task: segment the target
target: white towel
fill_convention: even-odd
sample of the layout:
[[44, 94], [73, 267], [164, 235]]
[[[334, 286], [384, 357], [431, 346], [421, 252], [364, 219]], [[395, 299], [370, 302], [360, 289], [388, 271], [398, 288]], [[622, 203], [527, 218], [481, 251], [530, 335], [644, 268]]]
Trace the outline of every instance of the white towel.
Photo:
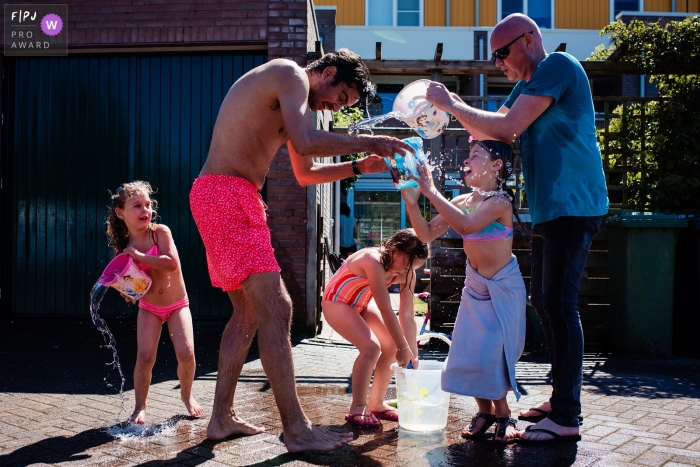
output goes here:
[[463, 395], [493, 400], [502, 399], [511, 388], [518, 400], [520, 398], [515, 377], [515, 364], [522, 354], [524, 348], [526, 324], [526, 290], [516, 258], [513, 256], [510, 262], [491, 279], [487, 279], [478, 274], [467, 261], [466, 277], [445, 370], [442, 375], [442, 390]]

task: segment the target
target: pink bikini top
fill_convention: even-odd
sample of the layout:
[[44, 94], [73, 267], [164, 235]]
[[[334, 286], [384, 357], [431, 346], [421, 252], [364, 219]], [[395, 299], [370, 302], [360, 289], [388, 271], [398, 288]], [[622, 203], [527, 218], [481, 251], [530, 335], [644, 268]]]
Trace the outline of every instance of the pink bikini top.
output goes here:
[[[159, 248], [157, 244], [157, 237], [156, 233], [157, 225], [153, 232], [153, 240], [155, 245], [145, 252], [146, 255], [150, 255], [159, 256], [160, 252]], [[152, 270], [152, 267], [146, 265], [142, 263], [138, 263], [138, 267], [145, 272]]]

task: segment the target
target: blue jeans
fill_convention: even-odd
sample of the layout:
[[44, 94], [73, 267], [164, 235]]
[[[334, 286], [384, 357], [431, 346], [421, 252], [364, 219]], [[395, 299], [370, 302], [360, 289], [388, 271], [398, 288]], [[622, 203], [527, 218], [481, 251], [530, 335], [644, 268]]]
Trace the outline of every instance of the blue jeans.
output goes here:
[[562, 217], [536, 225], [533, 229], [531, 279], [531, 301], [541, 321], [550, 357], [553, 389], [550, 400], [552, 411], [547, 417], [557, 424], [566, 427], [579, 427], [578, 416], [581, 412], [581, 395], [583, 360], [583, 333], [578, 308], [579, 285], [593, 239], [602, 221], [601, 217]]

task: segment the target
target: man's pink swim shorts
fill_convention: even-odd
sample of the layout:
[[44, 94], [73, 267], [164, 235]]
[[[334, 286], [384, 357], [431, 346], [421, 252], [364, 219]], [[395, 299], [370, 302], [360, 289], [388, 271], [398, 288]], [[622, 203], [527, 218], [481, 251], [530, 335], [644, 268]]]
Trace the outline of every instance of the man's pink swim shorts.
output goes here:
[[281, 271], [274, 255], [269, 228], [266, 223], [265, 206], [259, 193], [254, 185], [244, 178], [214, 174], [207, 174], [196, 178], [190, 193], [190, 205], [193, 217], [205, 246], [208, 265], [212, 285], [227, 291], [241, 289], [240, 285], [250, 274]]

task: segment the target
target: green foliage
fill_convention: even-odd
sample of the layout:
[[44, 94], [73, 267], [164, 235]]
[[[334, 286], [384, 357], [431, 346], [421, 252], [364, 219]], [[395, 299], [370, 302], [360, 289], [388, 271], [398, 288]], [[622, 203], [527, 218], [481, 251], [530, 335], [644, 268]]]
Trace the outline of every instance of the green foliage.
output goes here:
[[[656, 102], [636, 103], [614, 110], [620, 116], [612, 120], [608, 132], [599, 132], [600, 145], [615, 150], [610, 159], [610, 169], [623, 169], [630, 170], [614, 173], [621, 183], [629, 188], [629, 204], [638, 209], [671, 212], [700, 211], [700, 199], [697, 195], [700, 185], [700, 97], [700, 79], [694, 72], [700, 59], [700, 18], [694, 17], [677, 22], [670, 22], [664, 26], [654, 23], [648, 24], [635, 20], [626, 25], [619, 20], [605, 27], [601, 34], [609, 33], [614, 49], [620, 51], [620, 61], [634, 64], [651, 75], [650, 80], [657, 84], [660, 100]], [[603, 58], [609, 56], [610, 50], [595, 51], [591, 58]], [[642, 112], [647, 116], [646, 120], [641, 119]]]
[[347, 128], [351, 122], [355, 122], [359, 121], [362, 117], [363, 113], [361, 108], [355, 107], [349, 108], [343, 108], [339, 111], [334, 113], [333, 116], [334, 127], [341, 128]]
[[[333, 126], [337, 128], [348, 128], [351, 122], [357, 122], [362, 118], [363, 112], [361, 108], [353, 107], [349, 108], [343, 108], [339, 111], [333, 114]], [[343, 195], [347, 194], [348, 190], [351, 189], [360, 176], [353, 176], [353, 177], [342, 179], [340, 188]], [[341, 156], [341, 161], [346, 161], [359, 159], [363, 157], [363, 155], [358, 153]]]

